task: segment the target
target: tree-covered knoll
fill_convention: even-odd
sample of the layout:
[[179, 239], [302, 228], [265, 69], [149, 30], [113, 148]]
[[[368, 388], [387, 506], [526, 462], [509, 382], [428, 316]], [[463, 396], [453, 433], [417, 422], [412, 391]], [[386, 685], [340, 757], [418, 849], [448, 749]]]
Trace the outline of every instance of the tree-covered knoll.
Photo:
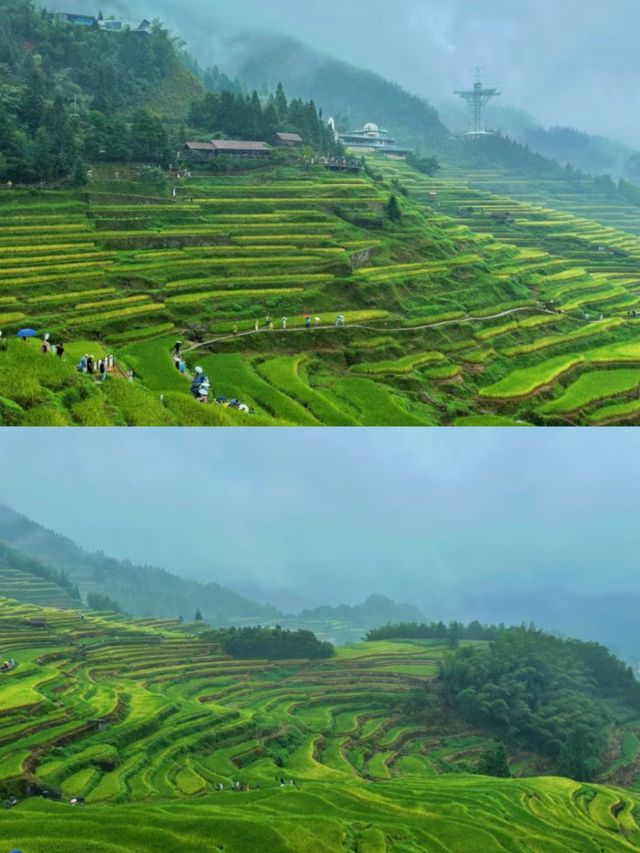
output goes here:
[[257, 627], [216, 629], [202, 633], [203, 638], [220, 644], [227, 654], [240, 659], [266, 659], [270, 660], [303, 659], [316, 659], [332, 657], [335, 653], [333, 646], [329, 643], [320, 641], [311, 631], [283, 629], [279, 626], [271, 627]]
[[441, 695], [444, 705], [459, 714], [467, 723], [490, 731], [506, 742], [551, 757], [558, 773], [582, 780], [594, 779], [608, 744], [608, 730], [614, 718], [610, 702], [615, 701], [636, 714], [640, 704], [640, 687], [629, 669], [600, 644], [561, 639], [532, 628], [510, 628], [499, 631], [495, 639], [487, 645], [463, 647], [446, 656], [440, 666]]

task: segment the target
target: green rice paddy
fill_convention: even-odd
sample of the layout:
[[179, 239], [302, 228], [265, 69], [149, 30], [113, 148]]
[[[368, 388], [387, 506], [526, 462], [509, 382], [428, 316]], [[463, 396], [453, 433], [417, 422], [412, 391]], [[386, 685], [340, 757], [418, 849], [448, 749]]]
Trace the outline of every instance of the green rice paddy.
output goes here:
[[[597, 408], [627, 404], [620, 422], [634, 422], [633, 389], [618, 392], [609, 382], [611, 359], [592, 361], [592, 350], [634, 345], [640, 338], [640, 209], [577, 196], [566, 203], [561, 193], [508, 180], [495, 170], [430, 178], [397, 161], [373, 159], [376, 177], [335, 175], [320, 167], [282, 166], [250, 174], [198, 176], [179, 185], [177, 195], [130, 180], [119, 183], [105, 166], [85, 192], [12, 190], [0, 192], [0, 324], [6, 338], [25, 325], [68, 343], [80, 338], [114, 353], [122, 374], [134, 366], [144, 403], [134, 416], [123, 416], [117, 402], [126, 392], [94, 388], [82, 377], [76, 394], [93, 398], [91, 405], [68, 404], [58, 387], [43, 395], [25, 395], [22, 373], [34, 371], [25, 347], [0, 356], [10, 360], [7, 382], [0, 391], [0, 423], [260, 423], [365, 425], [399, 423], [421, 425], [473, 423], [476, 418], [505, 418], [521, 423], [549, 423], [566, 412], [554, 404], [585, 371], [594, 395], [571, 412], [571, 423], [597, 423]], [[173, 375], [170, 351], [175, 338], [182, 339], [189, 367], [205, 361], [215, 394], [239, 399], [253, 405], [257, 415], [239, 420], [227, 410], [200, 412], [189, 403], [188, 380]], [[399, 195], [403, 216], [398, 224], [383, 218], [383, 206], [392, 191]], [[620, 363], [633, 368], [640, 360], [627, 355]], [[345, 325], [336, 327], [336, 316], [344, 315]]]
[[[0, 598], [0, 650], [17, 661], [16, 668], [0, 675], [0, 791], [20, 799], [0, 820], [0, 847], [34, 853], [137, 851], [201, 850], [340, 851], [538, 851], [606, 851], [637, 849], [640, 839], [635, 795], [623, 789], [546, 777], [499, 780], [468, 773], [487, 741], [471, 732], [453, 731], [450, 722], [406, 723], [402, 704], [417, 691], [428, 689], [445, 648], [398, 642], [375, 642], [339, 648], [337, 658], [320, 661], [237, 661], [197, 635], [196, 627], [168, 620], [138, 619], [21, 604]], [[612, 771], [636, 767], [638, 732], [630, 725], [618, 733], [621, 754]], [[27, 796], [38, 788], [61, 791], [61, 803]], [[76, 808], [66, 802], [73, 796], [85, 797], [86, 805]]]

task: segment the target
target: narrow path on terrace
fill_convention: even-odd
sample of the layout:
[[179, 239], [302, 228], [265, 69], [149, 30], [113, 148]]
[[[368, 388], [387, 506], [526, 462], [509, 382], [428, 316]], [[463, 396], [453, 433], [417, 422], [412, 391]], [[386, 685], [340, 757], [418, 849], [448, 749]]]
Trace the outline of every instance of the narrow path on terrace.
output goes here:
[[[378, 333], [383, 332], [412, 332], [441, 327], [449, 325], [461, 324], [496, 319], [520, 312], [526, 312], [531, 311], [553, 315], [560, 315], [564, 312], [530, 306], [526, 306], [506, 310], [492, 315], [487, 315], [480, 317], [470, 317], [446, 320], [424, 325], [402, 327], [370, 326], [358, 323], [347, 324], [343, 326], [336, 326], [332, 324], [326, 324], [312, 327], [317, 329], [329, 330], [333, 329], [337, 331], [346, 328], [350, 329], [357, 328]], [[309, 333], [313, 330], [302, 327], [284, 328], [270, 330], [265, 328], [253, 329], [231, 333], [192, 345], [181, 351], [185, 353], [220, 342], [256, 334], [293, 333]], [[568, 315], [568, 319], [578, 319]]]

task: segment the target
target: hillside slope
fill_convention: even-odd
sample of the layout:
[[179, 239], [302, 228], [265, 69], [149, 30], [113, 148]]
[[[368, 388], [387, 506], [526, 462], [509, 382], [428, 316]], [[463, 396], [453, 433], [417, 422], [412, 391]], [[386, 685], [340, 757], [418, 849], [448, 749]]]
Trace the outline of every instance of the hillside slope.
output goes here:
[[[640, 843], [636, 794], [624, 790], [554, 778], [497, 780], [468, 773], [491, 739], [481, 732], [458, 727], [451, 719], [431, 719], [415, 726], [402, 717], [408, 700], [429, 690], [445, 652], [442, 646], [384, 642], [348, 647], [328, 660], [275, 662], [234, 660], [177, 623], [116, 618], [36, 608], [2, 599], [0, 603], [0, 647], [17, 665], [0, 676], [0, 791], [21, 801], [0, 822], [0, 842], [8, 848], [19, 842], [24, 853], [54, 853], [90, 849], [103, 853], [113, 850], [113, 826], [118, 825], [118, 844], [134, 852], [175, 850], [176, 832], [185, 851], [209, 850], [212, 842], [226, 850], [323, 851], [365, 850], [416, 853], [432, 848], [463, 853], [496, 849], [517, 852], [632, 850]], [[85, 810], [29, 798], [45, 789], [64, 798], [85, 796]], [[631, 780], [639, 773], [636, 737], [634, 748], [624, 747]], [[512, 756], [513, 763], [530, 772], [532, 756]], [[46, 632], [32, 624], [46, 622]]]
[[[372, 157], [361, 174], [335, 174], [321, 163], [289, 162], [229, 176], [200, 172], [180, 183], [174, 200], [166, 184], [151, 192], [146, 183], [102, 174], [88, 193], [6, 193], [0, 201], [5, 215], [0, 230], [1, 325], [7, 337], [26, 324], [68, 344], [67, 360], [61, 363], [16, 340], [0, 356], [0, 421], [21, 424], [185, 424], [416, 425], [489, 423], [602, 424], [632, 421], [640, 418], [638, 363], [640, 209], [578, 180], [569, 194], [550, 179], [546, 192], [555, 197], [555, 210], [512, 172], [452, 170], [434, 179], [404, 164]], [[188, 377], [177, 372], [169, 354], [177, 337], [183, 339], [187, 368], [204, 367], [216, 397], [240, 400], [256, 411], [252, 416], [221, 406], [200, 406], [190, 398]], [[82, 353], [114, 352], [120, 370], [102, 386], [73, 370]], [[503, 195], [487, 193], [485, 185], [502, 183]], [[138, 380], [128, 384], [122, 377], [132, 367]], [[388, 213], [394, 195], [397, 214]]]
[[332, 115], [345, 125], [344, 129], [355, 129], [372, 120], [402, 136], [401, 142], [422, 148], [441, 147], [449, 137], [449, 132], [441, 122], [436, 111], [427, 101], [412, 95], [398, 85], [371, 71], [365, 70], [317, 52], [302, 42], [287, 36], [271, 34], [246, 33], [229, 44], [231, 71], [249, 88], [256, 88], [260, 91], [273, 91], [279, 81], [293, 95], [306, 99], [313, 99], [327, 118]]
[[[0, 506], [0, 538], [26, 554], [41, 560], [65, 572], [84, 597], [90, 592], [101, 592], [113, 598], [128, 612], [137, 615], [177, 618], [179, 614], [190, 620], [199, 608], [205, 620], [218, 625], [225, 625], [236, 616], [255, 620], [278, 617], [278, 611], [272, 607], [255, 603], [215, 583], [204, 584], [183, 578], [161, 569], [113, 559], [101, 553], [88, 553], [67, 538], [56, 534], [8, 508]], [[31, 600], [20, 595], [15, 595], [21, 600]]]
[[3, 596], [38, 605], [60, 608], [78, 607], [80, 603], [78, 591], [63, 573], [52, 568], [39, 560], [26, 556], [18, 550], [6, 544], [0, 536], [0, 586]]

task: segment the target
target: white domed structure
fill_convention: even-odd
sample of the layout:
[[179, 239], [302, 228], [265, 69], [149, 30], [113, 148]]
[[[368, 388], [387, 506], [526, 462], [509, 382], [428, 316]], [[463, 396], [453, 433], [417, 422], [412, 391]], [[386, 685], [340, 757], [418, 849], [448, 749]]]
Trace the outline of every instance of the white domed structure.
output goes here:
[[382, 152], [388, 156], [405, 157], [411, 150], [397, 145], [395, 139], [385, 130], [375, 123], [369, 121], [361, 129], [339, 134], [339, 141], [348, 149], [359, 149], [363, 152]]

